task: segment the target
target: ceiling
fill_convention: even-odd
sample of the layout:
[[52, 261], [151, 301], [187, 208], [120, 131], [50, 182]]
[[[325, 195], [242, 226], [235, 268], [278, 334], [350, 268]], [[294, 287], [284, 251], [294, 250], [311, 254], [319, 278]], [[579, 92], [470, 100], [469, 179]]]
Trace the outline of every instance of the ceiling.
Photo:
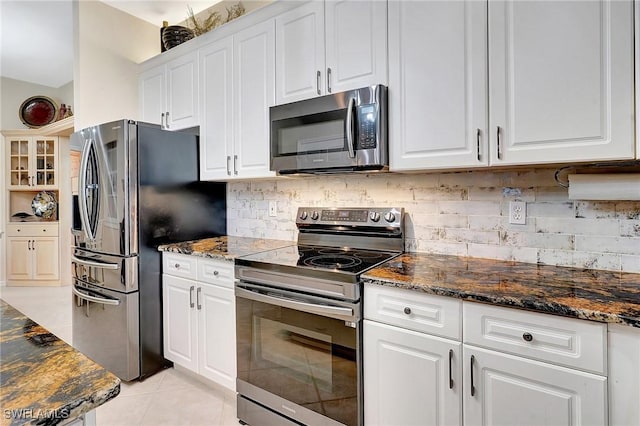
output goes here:
[[[73, 33], [72, 0], [38, 0], [34, 1], [16, 0], [0, 0], [0, 76], [56, 88], [63, 86], [73, 80]], [[117, 0], [102, 2], [160, 27], [165, 20], [172, 24], [184, 21], [187, 16], [187, 4], [197, 13], [221, 0], [202, 1], [198, 0], [183, 1], [153, 0]]]

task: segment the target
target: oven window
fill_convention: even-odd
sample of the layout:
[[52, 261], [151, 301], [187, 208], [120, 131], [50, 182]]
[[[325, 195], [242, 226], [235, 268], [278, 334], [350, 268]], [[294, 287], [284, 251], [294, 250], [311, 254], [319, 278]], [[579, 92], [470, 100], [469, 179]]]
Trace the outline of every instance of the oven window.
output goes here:
[[238, 378], [299, 405], [348, 425], [356, 425], [358, 416], [357, 385], [357, 329], [346, 326], [343, 321], [237, 297], [238, 363]]
[[272, 127], [272, 149], [274, 156], [293, 156], [293, 155], [343, 151], [347, 150], [345, 134], [345, 124], [346, 110], [337, 110], [328, 112], [274, 121]]

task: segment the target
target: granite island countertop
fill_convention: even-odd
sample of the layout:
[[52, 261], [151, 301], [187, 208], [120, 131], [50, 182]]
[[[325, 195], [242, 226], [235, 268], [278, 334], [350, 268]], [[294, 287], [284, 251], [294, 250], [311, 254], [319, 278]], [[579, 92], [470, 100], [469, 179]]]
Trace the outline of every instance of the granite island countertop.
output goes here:
[[272, 249], [294, 245], [295, 242], [290, 241], [228, 236], [220, 236], [211, 238], [163, 245], [159, 246], [158, 250], [163, 251], [203, 257], [220, 259], [232, 261], [238, 257]]
[[66, 420], [76, 418], [90, 411], [117, 396], [120, 391], [120, 380], [115, 376], [33, 321], [0, 298], [0, 405], [2, 409], [0, 425], [32, 424], [37, 425], [54, 425]]
[[362, 275], [363, 283], [395, 287], [490, 304], [601, 322], [620, 323], [640, 328], [640, 274], [581, 269], [496, 260], [418, 253], [406, 253]]

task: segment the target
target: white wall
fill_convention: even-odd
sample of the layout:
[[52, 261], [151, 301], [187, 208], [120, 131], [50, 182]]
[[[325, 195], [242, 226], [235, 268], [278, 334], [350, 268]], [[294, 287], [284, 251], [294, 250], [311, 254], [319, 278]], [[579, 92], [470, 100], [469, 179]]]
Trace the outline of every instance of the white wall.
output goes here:
[[[299, 206], [389, 206], [404, 207], [407, 213], [406, 232], [406, 251], [446, 254], [618, 271], [640, 272], [640, 201], [603, 202], [569, 201], [566, 189], [557, 185], [553, 178], [554, 169], [529, 169], [509, 172], [483, 171], [405, 175], [397, 174], [356, 174], [316, 177], [279, 178], [272, 180], [228, 184], [228, 235], [296, 240], [295, 214]], [[527, 225], [510, 225], [508, 221], [508, 203], [514, 200], [527, 201]], [[278, 216], [274, 218], [268, 216], [268, 202], [277, 201]]]
[[23, 102], [30, 97], [39, 95], [48, 97], [55, 101], [59, 107], [62, 103], [73, 105], [73, 81], [59, 88], [54, 88], [13, 79], [2, 77], [0, 82], [1, 86], [1, 97], [0, 102], [2, 106], [0, 109], [1, 113], [0, 121], [2, 130], [28, 129], [19, 119], [19, 109]]
[[74, 123], [76, 130], [104, 122], [125, 118], [138, 119], [138, 64], [160, 52], [159, 35], [159, 26], [155, 26], [97, 1], [74, 1]]

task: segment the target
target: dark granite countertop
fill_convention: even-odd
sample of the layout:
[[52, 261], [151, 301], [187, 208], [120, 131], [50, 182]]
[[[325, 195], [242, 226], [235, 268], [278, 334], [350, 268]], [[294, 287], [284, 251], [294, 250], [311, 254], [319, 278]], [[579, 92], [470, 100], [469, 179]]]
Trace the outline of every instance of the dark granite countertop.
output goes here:
[[158, 250], [202, 257], [228, 260], [232, 261], [237, 257], [291, 245], [295, 244], [295, 242], [279, 240], [263, 239], [229, 236], [217, 237], [185, 242], [163, 245], [158, 248]]
[[67, 419], [75, 418], [94, 409], [118, 395], [120, 391], [120, 379], [97, 364], [0, 299], [0, 406], [2, 410], [0, 425], [32, 424], [37, 425], [55, 425]]
[[467, 300], [536, 311], [551, 314], [603, 322], [617, 323], [640, 327], [640, 274], [590, 270], [515, 262], [418, 253], [406, 253], [366, 273], [361, 277], [365, 283], [396, 287]]

